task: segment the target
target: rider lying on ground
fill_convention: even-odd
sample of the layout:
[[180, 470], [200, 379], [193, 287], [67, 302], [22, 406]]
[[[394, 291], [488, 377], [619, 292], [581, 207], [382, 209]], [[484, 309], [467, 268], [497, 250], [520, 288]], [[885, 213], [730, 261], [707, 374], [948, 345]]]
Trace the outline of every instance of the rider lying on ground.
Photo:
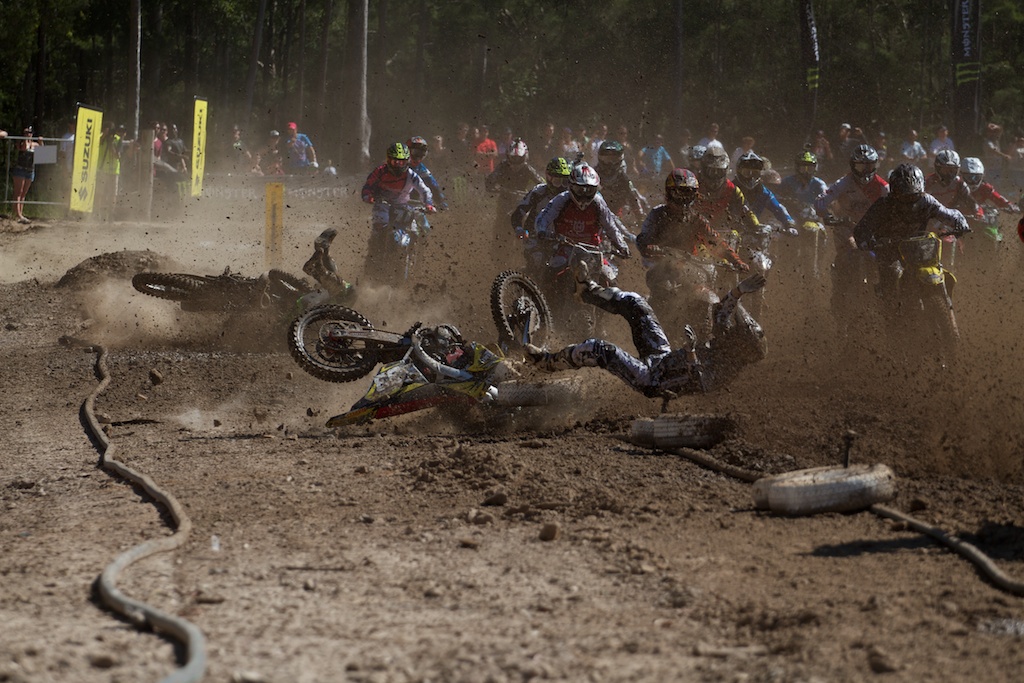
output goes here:
[[758, 323], [738, 304], [741, 296], [761, 290], [766, 282], [762, 274], [754, 274], [742, 281], [715, 305], [713, 338], [698, 348], [694, 331], [687, 325], [688, 348], [673, 350], [663, 329], [647, 300], [639, 294], [601, 286], [590, 279], [585, 266], [576, 275], [582, 288], [581, 297], [584, 302], [621, 316], [629, 323], [638, 357], [603, 339], [590, 339], [553, 353], [533, 345], [526, 345], [528, 359], [546, 371], [587, 367], [602, 367], [618, 377], [645, 396], [669, 398], [679, 394], [704, 392], [728, 382], [744, 365], [760, 360], [764, 355], [763, 332]]

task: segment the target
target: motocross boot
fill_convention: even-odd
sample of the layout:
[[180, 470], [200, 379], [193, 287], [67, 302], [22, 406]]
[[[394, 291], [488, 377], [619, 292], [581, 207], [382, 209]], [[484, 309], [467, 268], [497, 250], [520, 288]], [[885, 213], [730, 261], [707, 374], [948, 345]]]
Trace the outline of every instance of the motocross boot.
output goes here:
[[568, 352], [571, 346], [554, 353], [548, 351], [543, 348], [528, 343], [525, 347], [527, 358], [537, 367], [547, 372], [555, 372], [559, 370], [572, 369], [577, 367], [571, 360]]
[[575, 267], [574, 273], [576, 284], [575, 298], [580, 300], [584, 291], [590, 295], [609, 302], [614, 296], [613, 288], [607, 288], [602, 286], [590, 278], [589, 269], [587, 262], [580, 261]]

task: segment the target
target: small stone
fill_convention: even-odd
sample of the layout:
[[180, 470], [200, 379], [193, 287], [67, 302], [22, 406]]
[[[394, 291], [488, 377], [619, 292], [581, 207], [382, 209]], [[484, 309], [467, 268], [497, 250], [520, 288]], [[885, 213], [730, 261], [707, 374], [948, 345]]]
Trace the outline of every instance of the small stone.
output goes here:
[[16, 331], [20, 329], [20, 324], [13, 322], [9, 322], [5, 324], [5, 330], [10, 331]]
[[542, 525], [539, 536], [539, 540], [546, 542], [557, 540], [560, 535], [560, 524], [553, 522], [549, 522]]
[[158, 385], [164, 381], [163, 375], [160, 371], [154, 368], [149, 371], [149, 377], [150, 381], [154, 386]]
[[219, 427], [223, 424], [222, 423], [219, 419], [214, 419], [213, 422], [213, 426], [215, 427]]
[[898, 671], [902, 668], [896, 660], [886, 651], [876, 646], [871, 648], [868, 654], [868, 662], [869, 666], [874, 673], [890, 673]]
[[909, 512], [919, 512], [927, 509], [928, 505], [925, 501], [919, 498], [915, 498], [909, 502]]
[[317, 588], [317, 582], [313, 579], [306, 579], [303, 584], [303, 589], [308, 592], [315, 592]]
[[508, 495], [503, 491], [498, 490], [489, 494], [482, 503], [483, 506], [504, 506], [508, 500]]
[[479, 541], [475, 539], [469, 538], [461, 538], [458, 543], [460, 548], [473, 549], [478, 549], [480, 545]]
[[136, 393], [136, 398], [139, 400], [144, 401], [148, 400], [148, 396], [144, 394], [140, 393]]
[[286, 379], [288, 380], [292, 380], [294, 377], [294, 375], [292, 371], [288, 371], [287, 373], [286, 371]]
[[98, 669], [110, 669], [117, 665], [117, 661], [113, 656], [108, 653], [96, 653], [89, 655], [88, 659], [91, 666]]
[[485, 525], [494, 523], [495, 517], [491, 514], [487, 512], [471, 509], [467, 514], [467, 521], [476, 525]]
[[310, 417], [318, 416], [320, 414], [320, 410], [316, 409], [316, 410], [310, 407], [308, 407], [306, 411], [307, 416]]
[[374, 524], [375, 520], [374, 516], [368, 514], [364, 514], [360, 516], [359, 521], [365, 524]]
[[258, 672], [246, 671], [235, 671], [231, 677], [231, 683], [268, 683], [269, 679], [268, 679]]

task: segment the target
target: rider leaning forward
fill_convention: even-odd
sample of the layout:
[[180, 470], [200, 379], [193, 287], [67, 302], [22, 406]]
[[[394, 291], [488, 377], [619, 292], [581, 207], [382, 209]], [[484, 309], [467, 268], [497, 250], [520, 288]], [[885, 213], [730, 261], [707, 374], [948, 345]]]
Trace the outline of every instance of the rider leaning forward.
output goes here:
[[411, 192], [418, 191], [428, 213], [434, 213], [433, 194], [421, 177], [409, 168], [411, 157], [409, 147], [401, 142], [396, 142], [388, 147], [386, 154], [386, 162], [377, 167], [369, 174], [361, 192], [362, 201], [373, 205], [371, 233], [368, 249], [369, 254], [382, 253], [386, 241], [392, 237], [386, 231], [389, 221], [389, 205], [404, 205], [409, 203]]

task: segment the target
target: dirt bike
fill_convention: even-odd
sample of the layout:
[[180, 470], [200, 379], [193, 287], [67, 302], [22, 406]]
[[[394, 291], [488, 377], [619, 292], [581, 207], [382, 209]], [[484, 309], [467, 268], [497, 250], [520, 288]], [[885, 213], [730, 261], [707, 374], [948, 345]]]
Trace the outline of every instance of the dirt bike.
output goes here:
[[132, 277], [132, 285], [138, 291], [159, 298], [178, 302], [182, 310], [197, 312], [247, 312], [271, 309], [285, 315], [328, 300], [345, 301], [354, 298], [354, 288], [338, 275], [337, 268], [329, 254], [330, 245], [338, 232], [331, 227], [317, 237], [314, 243], [314, 254], [303, 267], [304, 272], [316, 279], [318, 287], [311, 287], [307, 281], [283, 271], [274, 269], [256, 278], [247, 277], [231, 272], [229, 267], [220, 275], [201, 275], [142, 272]]
[[585, 264], [588, 277], [604, 287], [615, 286], [618, 270], [613, 260], [614, 253], [607, 242], [598, 245], [578, 242], [561, 235], [555, 235], [554, 240], [558, 245], [548, 262], [542, 287], [547, 301], [552, 302], [552, 313], [559, 322], [558, 333], [568, 335], [569, 339], [587, 338], [595, 336], [601, 311], [595, 307], [582, 304], [577, 294], [576, 275], [581, 269], [580, 265]]
[[802, 270], [808, 263], [810, 266], [809, 271], [815, 280], [819, 280], [827, 268], [825, 249], [828, 239], [827, 232], [824, 224], [817, 215], [813, 207], [806, 206], [801, 209], [797, 223], [799, 232], [798, 255]]
[[972, 229], [990, 240], [998, 251], [1004, 239], [1002, 228], [1000, 224], [999, 219], [1001, 213], [1006, 213], [1010, 214], [1015, 213], [1012, 209], [1001, 209], [994, 207], [986, 207], [982, 209], [983, 213], [979, 216], [968, 217], [968, 221]]
[[957, 233], [942, 231], [930, 232], [909, 238], [884, 241], [876, 244], [876, 251], [881, 250], [883, 254], [894, 254], [898, 257], [879, 269], [879, 280], [876, 291], [886, 309], [885, 313], [893, 333], [907, 334], [921, 343], [917, 350], [936, 349], [945, 354], [954, 354], [960, 337], [951, 297], [957, 279], [941, 263], [943, 238]]
[[687, 324], [691, 325], [701, 338], [706, 338], [711, 332], [713, 305], [719, 301], [715, 288], [718, 268], [722, 265], [703, 251], [696, 255], [681, 249], [659, 245], [649, 251], [658, 257], [647, 272], [646, 279], [650, 293], [649, 302], [674, 344], [680, 341], [680, 335]]
[[412, 201], [405, 204], [395, 204], [384, 201], [378, 201], [373, 213], [376, 219], [378, 211], [387, 211], [387, 223], [380, 227], [373, 227], [367, 257], [367, 272], [372, 280], [394, 287], [398, 287], [404, 284], [410, 277], [420, 248], [431, 228], [426, 216], [428, 209], [422, 202]]
[[[547, 404], [566, 397], [572, 390], [568, 384], [536, 384], [508, 381], [513, 374], [506, 352], [510, 345], [528, 343], [533, 335], [550, 324], [550, 312], [534, 283], [520, 273], [506, 271], [497, 277], [492, 287], [492, 311], [504, 342], [497, 347], [463, 341], [453, 327], [424, 328], [419, 322], [402, 334], [375, 329], [359, 312], [341, 306], [327, 305], [308, 310], [293, 322], [289, 336], [289, 347], [298, 364], [313, 376], [329, 381], [346, 382], [368, 375], [378, 363], [382, 364], [366, 394], [347, 412], [329, 419], [327, 425], [333, 427], [357, 424], [438, 406], [479, 405], [507, 408]], [[446, 329], [444, 344], [439, 343], [441, 329]]]

